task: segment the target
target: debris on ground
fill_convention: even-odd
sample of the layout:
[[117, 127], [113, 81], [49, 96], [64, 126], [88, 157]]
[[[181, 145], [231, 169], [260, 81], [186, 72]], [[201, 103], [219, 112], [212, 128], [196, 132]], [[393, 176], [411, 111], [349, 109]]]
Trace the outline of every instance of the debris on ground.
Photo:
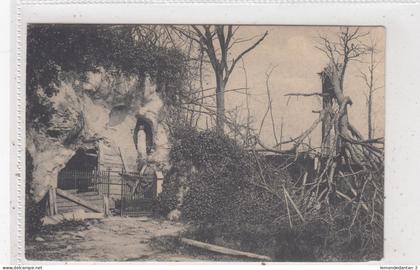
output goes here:
[[[26, 255], [28, 260], [84, 261], [208, 261], [213, 259], [211, 257], [201, 254], [191, 254], [179, 251], [177, 247], [166, 248], [162, 246], [163, 240], [160, 246], [152, 243], [157, 243], [156, 239], [163, 238], [178, 239], [179, 235], [186, 230], [188, 226], [182, 223], [142, 217], [136, 218], [110, 217], [99, 221], [91, 220], [85, 221], [83, 225], [79, 222], [60, 230], [54, 228], [44, 231], [45, 236], [49, 236], [48, 240], [40, 241], [35, 239], [27, 242]], [[43, 239], [44, 235], [40, 235], [38, 239]]]

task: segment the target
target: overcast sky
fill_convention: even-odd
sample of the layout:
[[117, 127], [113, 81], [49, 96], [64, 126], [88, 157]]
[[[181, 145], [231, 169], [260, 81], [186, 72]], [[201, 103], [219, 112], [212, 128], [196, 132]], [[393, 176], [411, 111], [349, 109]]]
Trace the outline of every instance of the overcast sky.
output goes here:
[[[335, 39], [340, 27], [277, 26], [242, 26], [237, 33], [237, 37], [251, 37], [268, 31], [268, 35], [262, 43], [244, 57], [244, 61], [247, 73], [250, 98], [250, 110], [255, 122], [254, 126], [258, 128], [263, 117], [268, 103], [266, 93], [266, 73], [275, 66], [269, 81], [273, 103], [273, 110], [278, 137], [280, 133], [281, 121], [283, 117], [283, 140], [299, 135], [302, 131], [309, 127], [317, 117], [311, 110], [319, 110], [321, 106], [320, 99], [316, 97], [292, 97], [287, 104], [288, 97], [283, 96], [288, 93], [302, 93], [321, 92], [321, 81], [318, 74], [328, 63], [328, 58], [319, 50], [315, 47], [319, 41], [318, 37], [323, 34]], [[364, 93], [367, 93], [367, 88], [360, 76], [360, 70], [367, 72], [368, 58], [363, 56], [362, 63], [354, 62], [350, 63], [345, 79], [345, 94], [351, 97], [353, 104], [349, 109], [349, 116], [352, 123], [362, 134], [367, 135], [367, 108]], [[370, 35], [364, 38], [365, 43], [370, 44], [371, 39], [376, 40], [378, 50], [377, 57], [381, 62], [378, 67], [375, 76], [377, 80], [376, 86], [384, 86], [384, 59], [385, 33], [383, 27], [363, 27], [360, 32], [370, 32]], [[375, 137], [380, 137], [384, 135], [384, 87], [376, 91], [374, 95], [374, 117]], [[226, 109], [243, 106], [242, 116], [246, 115], [245, 96], [234, 92], [229, 92], [225, 94]], [[241, 62], [238, 64], [229, 81], [226, 89], [245, 87], [244, 73]], [[268, 116], [262, 131], [262, 138], [266, 144], [274, 144], [271, 122]], [[236, 55], [252, 43], [243, 43], [232, 49], [232, 56]], [[207, 86], [214, 86], [213, 78], [210, 74], [206, 80]], [[312, 138], [312, 142], [319, 140], [320, 126]]]

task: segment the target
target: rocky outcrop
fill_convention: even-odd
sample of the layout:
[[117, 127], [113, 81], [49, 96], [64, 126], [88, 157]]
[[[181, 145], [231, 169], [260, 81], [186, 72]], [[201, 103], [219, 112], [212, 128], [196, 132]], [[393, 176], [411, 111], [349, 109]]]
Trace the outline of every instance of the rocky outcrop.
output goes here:
[[141, 149], [137, 149], [134, 140], [134, 131], [139, 118], [147, 119], [152, 124], [154, 148], [146, 158], [149, 164], [161, 168], [168, 168], [168, 133], [162, 122], [164, 120], [163, 103], [152, 80], [147, 75], [143, 78], [132, 76], [128, 77], [124, 75], [101, 69], [99, 72], [85, 74], [87, 78], [84, 83], [74, 79], [69, 74], [61, 74], [62, 79], [57, 95], [47, 99], [55, 111], [46, 128], [36, 129], [28, 123], [26, 135], [27, 149], [33, 160], [33, 189], [36, 201], [42, 199], [50, 186], [57, 187], [57, 175], [78, 149], [98, 149], [105, 146], [119, 150], [124, 159], [127, 170], [136, 170], [138, 156]]

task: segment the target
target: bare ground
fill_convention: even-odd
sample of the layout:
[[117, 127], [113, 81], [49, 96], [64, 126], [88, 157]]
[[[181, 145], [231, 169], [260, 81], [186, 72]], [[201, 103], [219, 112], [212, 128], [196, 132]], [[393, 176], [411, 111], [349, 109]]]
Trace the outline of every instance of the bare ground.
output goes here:
[[37, 240], [29, 241], [26, 245], [26, 258], [29, 260], [52, 261], [160, 261], [211, 261], [215, 260], [230, 261], [235, 260], [226, 256], [220, 256], [213, 254], [208, 254], [188, 248], [179, 244], [176, 240], [179, 235], [187, 228], [185, 224], [172, 222], [165, 220], [159, 220], [146, 217], [132, 218], [111, 217], [98, 221], [90, 221], [86, 225], [73, 227], [69, 229], [46, 231], [42, 232]]

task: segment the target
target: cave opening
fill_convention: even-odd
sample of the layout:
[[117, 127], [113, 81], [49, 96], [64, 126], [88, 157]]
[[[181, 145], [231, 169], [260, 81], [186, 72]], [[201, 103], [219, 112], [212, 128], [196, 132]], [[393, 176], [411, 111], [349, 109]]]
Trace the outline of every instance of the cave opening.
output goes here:
[[97, 149], [78, 149], [71, 159], [67, 162], [64, 168], [59, 172], [58, 176], [58, 180], [57, 187], [64, 190], [75, 190], [78, 192], [83, 192], [88, 191], [91, 186], [92, 181], [93, 177], [98, 165], [98, 153]]

